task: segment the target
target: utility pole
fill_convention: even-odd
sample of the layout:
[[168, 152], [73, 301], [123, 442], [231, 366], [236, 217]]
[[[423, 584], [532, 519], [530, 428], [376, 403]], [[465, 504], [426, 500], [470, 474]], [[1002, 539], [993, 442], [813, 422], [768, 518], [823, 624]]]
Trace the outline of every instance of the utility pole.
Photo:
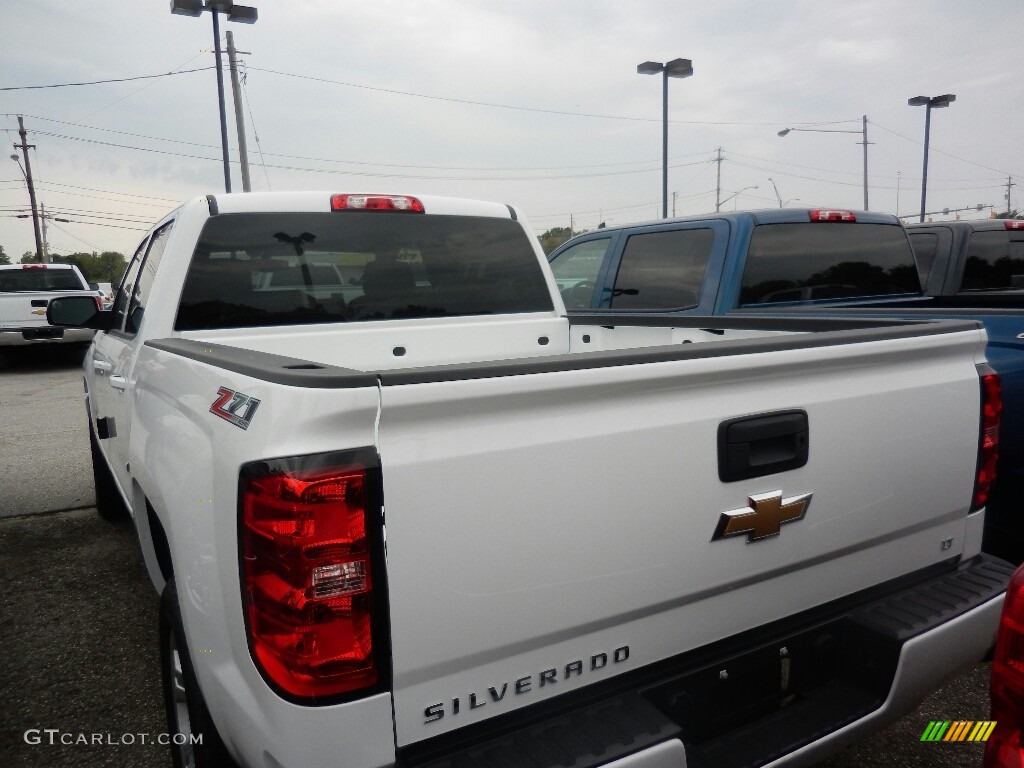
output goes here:
[[868, 123], [866, 115], [862, 115], [863, 149], [863, 172], [864, 176], [863, 183], [863, 196], [864, 210], [869, 211], [868, 182], [868, 150], [867, 127]]
[[35, 148], [35, 145], [28, 145], [26, 141], [27, 135], [23, 121], [23, 117], [18, 115], [20, 143], [13, 146], [17, 149], [21, 148], [24, 160], [24, 174], [29, 193], [36, 248], [36, 254], [41, 263], [49, 263], [43, 248], [35, 191], [31, 171], [28, 149]]
[[226, 33], [230, 72], [233, 96], [236, 127], [241, 168], [242, 183], [244, 192], [250, 192], [251, 190], [247, 149], [236, 56], [236, 53], [248, 53], [236, 51], [231, 30]]
[[1009, 176], [1006, 187], [1007, 187], [1007, 191], [1005, 196], [1007, 203], [1006, 213], [1010, 214], [1012, 209], [1011, 202], [1011, 188], [1017, 184], [1012, 181], [1012, 176]]
[[713, 162], [717, 163], [716, 199], [716, 212], [720, 212], [721, 199], [720, 201], [721, 183], [721, 174], [722, 152], [721, 146], [717, 150], [717, 159]]
[[674, 191], [672, 194], [672, 217], [675, 218], [676, 214], [676, 199], [679, 191]]
[[42, 242], [42, 250], [44, 263], [49, 263], [50, 261], [47, 236], [48, 236], [46, 224], [47, 218], [44, 205], [40, 203], [40, 213]]
[[898, 219], [899, 217], [900, 193], [901, 189], [901, 171], [897, 171], [897, 178], [896, 201], [896, 215]]

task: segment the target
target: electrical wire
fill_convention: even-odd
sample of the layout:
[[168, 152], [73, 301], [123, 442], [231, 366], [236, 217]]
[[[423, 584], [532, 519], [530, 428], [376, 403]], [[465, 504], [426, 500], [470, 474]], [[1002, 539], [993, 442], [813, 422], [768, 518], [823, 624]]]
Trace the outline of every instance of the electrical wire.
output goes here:
[[[591, 178], [656, 172], [659, 168], [584, 174], [537, 175], [512, 177], [428, 175], [355, 171], [348, 169], [329, 169], [271, 164], [266, 167], [300, 172], [382, 178], [422, 179], [456, 181], [529, 181], [580, 178]], [[75, 141], [124, 149], [219, 163], [223, 162], [222, 158], [200, 156], [121, 144], [41, 131], [34, 131], [37, 135], [66, 140]], [[674, 168], [701, 165], [711, 161], [707, 160], [693, 163], [681, 163], [668, 166]]]
[[[966, 159], [937, 148], [930, 144], [928, 149], [931, 151], [983, 169], [1009, 176], [1020, 176], [1024, 174], [1009, 172], [1005, 170], [997, 169]], [[872, 121], [872, 125], [880, 129], [897, 137], [918, 145], [923, 147], [923, 142], [911, 138], [903, 135], [880, 124]]]
[[[324, 78], [298, 74], [250, 66], [250, 70], [287, 77], [371, 91], [438, 101], [536, 113], [637, 122], [663, 122], [662, 118], [654, 118], [575, 112], [513, 105], [410, 92]], [[777, 126], [781, 121], [765, 122], [743, 122], [680, 120], [668, 120], [672, 123], [693, 125], [744, 126]], [[827, 125], [860, 121], [844, 120], [841, 121], [810, 123], [803, 122], [790, 124], [796, 126]]]
[[[266, 156], [306, 161], [394, 168], [406, 168], [422, 170], [456, 170], [498, 172], [524, 172], [566, 170], [574, 170], [660, 163], [659, 159], [568, 166], [515, 168], [501, 167], [441, 166], [383, 163], [357, 160], [335, 159], [267, 152]], [[160, 137], [86, 125], [32, 115], [22, 115], [37, 120], [138, 138], [192, 146], [205, 149], [220, 150], [221, 146]], [[674, 155], [669, 159], [703, 156], [710, 154], [711, 150], [680, 155]]]
[[[107, 109], [129, 98], [138, 94], [155, 84], [157, 81], [155, 79], [138, 89], [131, 92], [120, 98], [115, 100], [104, 106], [77, 118], [79, 120], [83, 120]], [[203, 55], [203, 52], [200, 53], [173, 67], [172, 71], [177, 71], [188, 65], [193, 61]]]
[[152, 75], [108, 79], [102, 80], [79, 82], [25, 86], [8, 86], [0, 87], [0, 91], [48, 89], [67, 87], [73, 87], [112, 83], [127, 82], [141, 80], [158, 78], [204, 71], [217, 68], [215, 66], [205, 67], [178, 71], [174, 71]]
[[99, 251], [102, 249], [97, 246], [69, 232], [55, 224], [51, 224], [51, 226], [72, 238], [90, 247], [95, 251]]
[[248, 96], [246, 84], [247, 84], [247, 75], [246, 62], [242, 61], [242, 74], [241, 81], [243, 96], [253, 129], [254, 139], [256, 143], [257, 149], [260, 155], [261, 163], [268, 189], [272, 191], [272, 188], [267, 169], [264, 155], [259, 137], [257, 128], [252, 114], [251, 103]]

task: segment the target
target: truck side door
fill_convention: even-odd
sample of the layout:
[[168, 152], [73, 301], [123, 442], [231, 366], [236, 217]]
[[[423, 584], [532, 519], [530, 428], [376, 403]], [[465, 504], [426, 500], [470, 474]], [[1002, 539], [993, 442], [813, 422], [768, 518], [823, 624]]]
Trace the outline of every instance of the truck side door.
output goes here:
[[172, 221], [158, 229], [140, 245], [127, 270], [114, 303], [115, 325], [111, 331], [97, 334], [88, 365], [93, 375], [94, 384], [90, 389], [96, 433], [112, 471], [123, 491], [129, 487], [129, 471], [126, 462], [130, 425], [129, 414], [132, 371], [137, 349], [137, 335], [142, 324], [150, 289], [173, 223]]

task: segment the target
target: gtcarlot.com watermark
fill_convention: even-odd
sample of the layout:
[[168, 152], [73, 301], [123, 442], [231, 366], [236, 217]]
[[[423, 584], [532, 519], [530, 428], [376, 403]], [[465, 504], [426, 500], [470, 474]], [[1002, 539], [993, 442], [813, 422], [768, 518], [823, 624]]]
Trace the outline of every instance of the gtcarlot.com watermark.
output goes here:
[[101, 746], [172, 745], [180, 746], [191, 745], [201, 745], [203, 741], [203, 734], [160, 733], [156, 734], [142, 732], [138, 733], [94, 733], [63, 731], [60, 729], [47, 728], [43, 729], [29, 729], [25, 731], [23, 737], [26, 744], [34, 746]]

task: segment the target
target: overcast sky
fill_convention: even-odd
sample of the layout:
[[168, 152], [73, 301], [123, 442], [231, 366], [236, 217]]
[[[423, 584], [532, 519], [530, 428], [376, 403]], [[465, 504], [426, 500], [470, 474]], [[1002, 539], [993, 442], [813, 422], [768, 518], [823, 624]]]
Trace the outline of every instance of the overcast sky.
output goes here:
[[[861, 116], [867, 116], [870, 209], [907, 215], [920, 209], [925, 109], [907, 106], [909, 96], [956, 94], [952, 107], [932, 111], [928, 211], [987, 205], [1005, 211], [1008, 178], [1013, 176], [1012, 206], [1024, 209], [1024, 4], [1019, 0], [790, 1], [520, 0], [498, 4], [467, 0], [253, 0], [260, 14], [256, 25], [221, 22], [221, 34], [232, 30], [245, 70], [244, 103], [253, 189], [431, 193], [487, 199], [521, 205], [538, 232], [572, 223], [576, 230], [661, 217], [661, 78], [636, 74], [637, 63], [691, 58], [694, 76], [669, 81], [669, 188], [678, 216], [715, 211], [718, 168], [724, 210], [800, 205], [863, 208]], [[211, 13], [194, 18], [170, 14], [168, 0], [0, 0], [4, 30], [0, 50], [0, 120], [10, 155], [18, 141], [17, 115], [24, 115], [38, 195], [48, 214], [71, 222], [49, 222], [51, 252], [115, 250], [131, 254], [148, 225], [193, 195], [224, 192]], [[0, 244], [15, 262], [34, 246], [31, 221], [14, 217], [28, 211], [28, 194], [19, 168], [8, 158], [0, 175]], [[23, 88], [155, 75], [185, 70], [201, 71], [117, 83], [33, 89]], [[238, 160], [229, 80], [225, 77], [231, 157]], [[232, 182], [241, 191], [240, 167], [233, 161]], [[806, 129], [778, 137], [786, 126]]]

